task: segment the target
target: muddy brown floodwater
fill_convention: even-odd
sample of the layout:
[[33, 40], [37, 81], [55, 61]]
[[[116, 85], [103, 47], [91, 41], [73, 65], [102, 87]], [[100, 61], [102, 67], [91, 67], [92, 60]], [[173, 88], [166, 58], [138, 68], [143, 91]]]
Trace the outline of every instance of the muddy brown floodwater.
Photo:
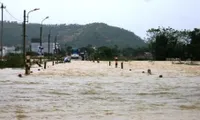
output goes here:
[[[0, 120], [38, 120], [42, 119], [57, 120], [200, 120], [200, 66], [177, 64], [171, 64], [171, 62], [151, 62], [145, 61], [141, 62], [137, 61], [128, 62], [124, 62], [124, 69], [116, 68], [112, 62], [112, 66], [108, 66], [108, 62], [95, 63], [88, 61], [72, 61], [71, 63], [51, 65], [51, 63], [47, 63], [47, 69], [39, 71], [37, 67], [32, 68], [33, 73], [31, 75], [20, 78], [16, 75], [25, 71], [21, 69], [0, 69]], [[151, 69], [152, 75], [147, 75], [147, 69]], [[159, 78], [159, 74], [164, 77]]]

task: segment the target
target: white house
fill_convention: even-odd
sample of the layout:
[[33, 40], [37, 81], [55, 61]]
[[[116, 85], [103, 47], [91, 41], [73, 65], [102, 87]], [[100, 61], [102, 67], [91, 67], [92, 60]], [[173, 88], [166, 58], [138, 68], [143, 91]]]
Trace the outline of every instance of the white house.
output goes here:
[[[3, 56], [4, 56], [10, 53], [23, 53], [20, 51], [15, 51], [15, 47], [13, 46], [11, 47], [3, 46]], [[0, 51], [0, 56], [1, 54], [1, 49]]]

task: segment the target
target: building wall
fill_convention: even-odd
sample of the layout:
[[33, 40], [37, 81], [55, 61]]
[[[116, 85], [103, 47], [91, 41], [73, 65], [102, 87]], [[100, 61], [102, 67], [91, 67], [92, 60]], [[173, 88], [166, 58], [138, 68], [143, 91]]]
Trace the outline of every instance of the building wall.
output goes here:
[[[31, 51], [34, 52], [38, 52], [38, 48], [40, 45], [40, 43], [31, 43]], [[43, 44], [42, 42], [43, 49], [44, 47], [43, 51], [44, 53], [48, 53], [48, 42], [44, 42]], [[53, 52], [55, 48], [55, 43], [50, 43], [50, 53], [54, 53]], [[58, 48], [58, 47], [57, 46], [57, 48]]]
[[[15, 47], [14, 46], [12, 47], [3, 46], [3, 56], [5, 56], [10, 53], [23, 53], [20, 51], [15, 51]], [[0, 50], [0, 54], [1, 56], [1, 52]]]

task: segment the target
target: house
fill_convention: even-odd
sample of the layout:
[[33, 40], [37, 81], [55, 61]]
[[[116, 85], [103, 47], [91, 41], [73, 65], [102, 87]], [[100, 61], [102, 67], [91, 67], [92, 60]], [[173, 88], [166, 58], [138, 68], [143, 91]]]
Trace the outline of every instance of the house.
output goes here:
[[[16, 48], [13, 46], [9, 47], [7, 46], [3, 46], [3, 56], [5, 56], [10, 53], [18, 53], [18, 54], [23, 52], [21, 51], [16, 51]], [[0, 56], [1, 54], [1, 49], [0, 51]]]
[[144, 52], [144, 55], [146, 59], [153, 59], [153, 56], [151, 52]]

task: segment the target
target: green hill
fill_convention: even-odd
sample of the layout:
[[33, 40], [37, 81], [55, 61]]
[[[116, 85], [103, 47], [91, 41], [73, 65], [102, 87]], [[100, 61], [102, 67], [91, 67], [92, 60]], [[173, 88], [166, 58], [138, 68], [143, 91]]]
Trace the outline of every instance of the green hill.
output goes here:
[[[68, 25], [64, 24], [56, 25], [43, 25], [43, 41], [47, 41], [47, 37], [50, 29], [52, 29], [51, 40], [52, 41], [54, 40], [54, 36], [58, 35], [58, 41], [61, 45], [65, 45], [75, 47], [83, 47], [89, 45], [89, 44], [95, 46], [99, 47], [102, 46], [112, 46], [116, 45], [120, 47], [140, 47], [145, 46], [145, 42], [139, 37], [133, 33], [129, 31], [116, 27], [110, 26], [106, 24], [102, 23], [91, 23], [93, 24], [81, 25], [74, 24]], [[21, 24], [14, 22], [4, 22], [4, 29], [3, 44], [6, 45], [21, 45], [22, 43], [22, 24]], [[28, 24], [27, 27], [27, 39], [29, 42], [31, 38], [39, 38], [39, 29], [40, 25], [38, 24]]]

